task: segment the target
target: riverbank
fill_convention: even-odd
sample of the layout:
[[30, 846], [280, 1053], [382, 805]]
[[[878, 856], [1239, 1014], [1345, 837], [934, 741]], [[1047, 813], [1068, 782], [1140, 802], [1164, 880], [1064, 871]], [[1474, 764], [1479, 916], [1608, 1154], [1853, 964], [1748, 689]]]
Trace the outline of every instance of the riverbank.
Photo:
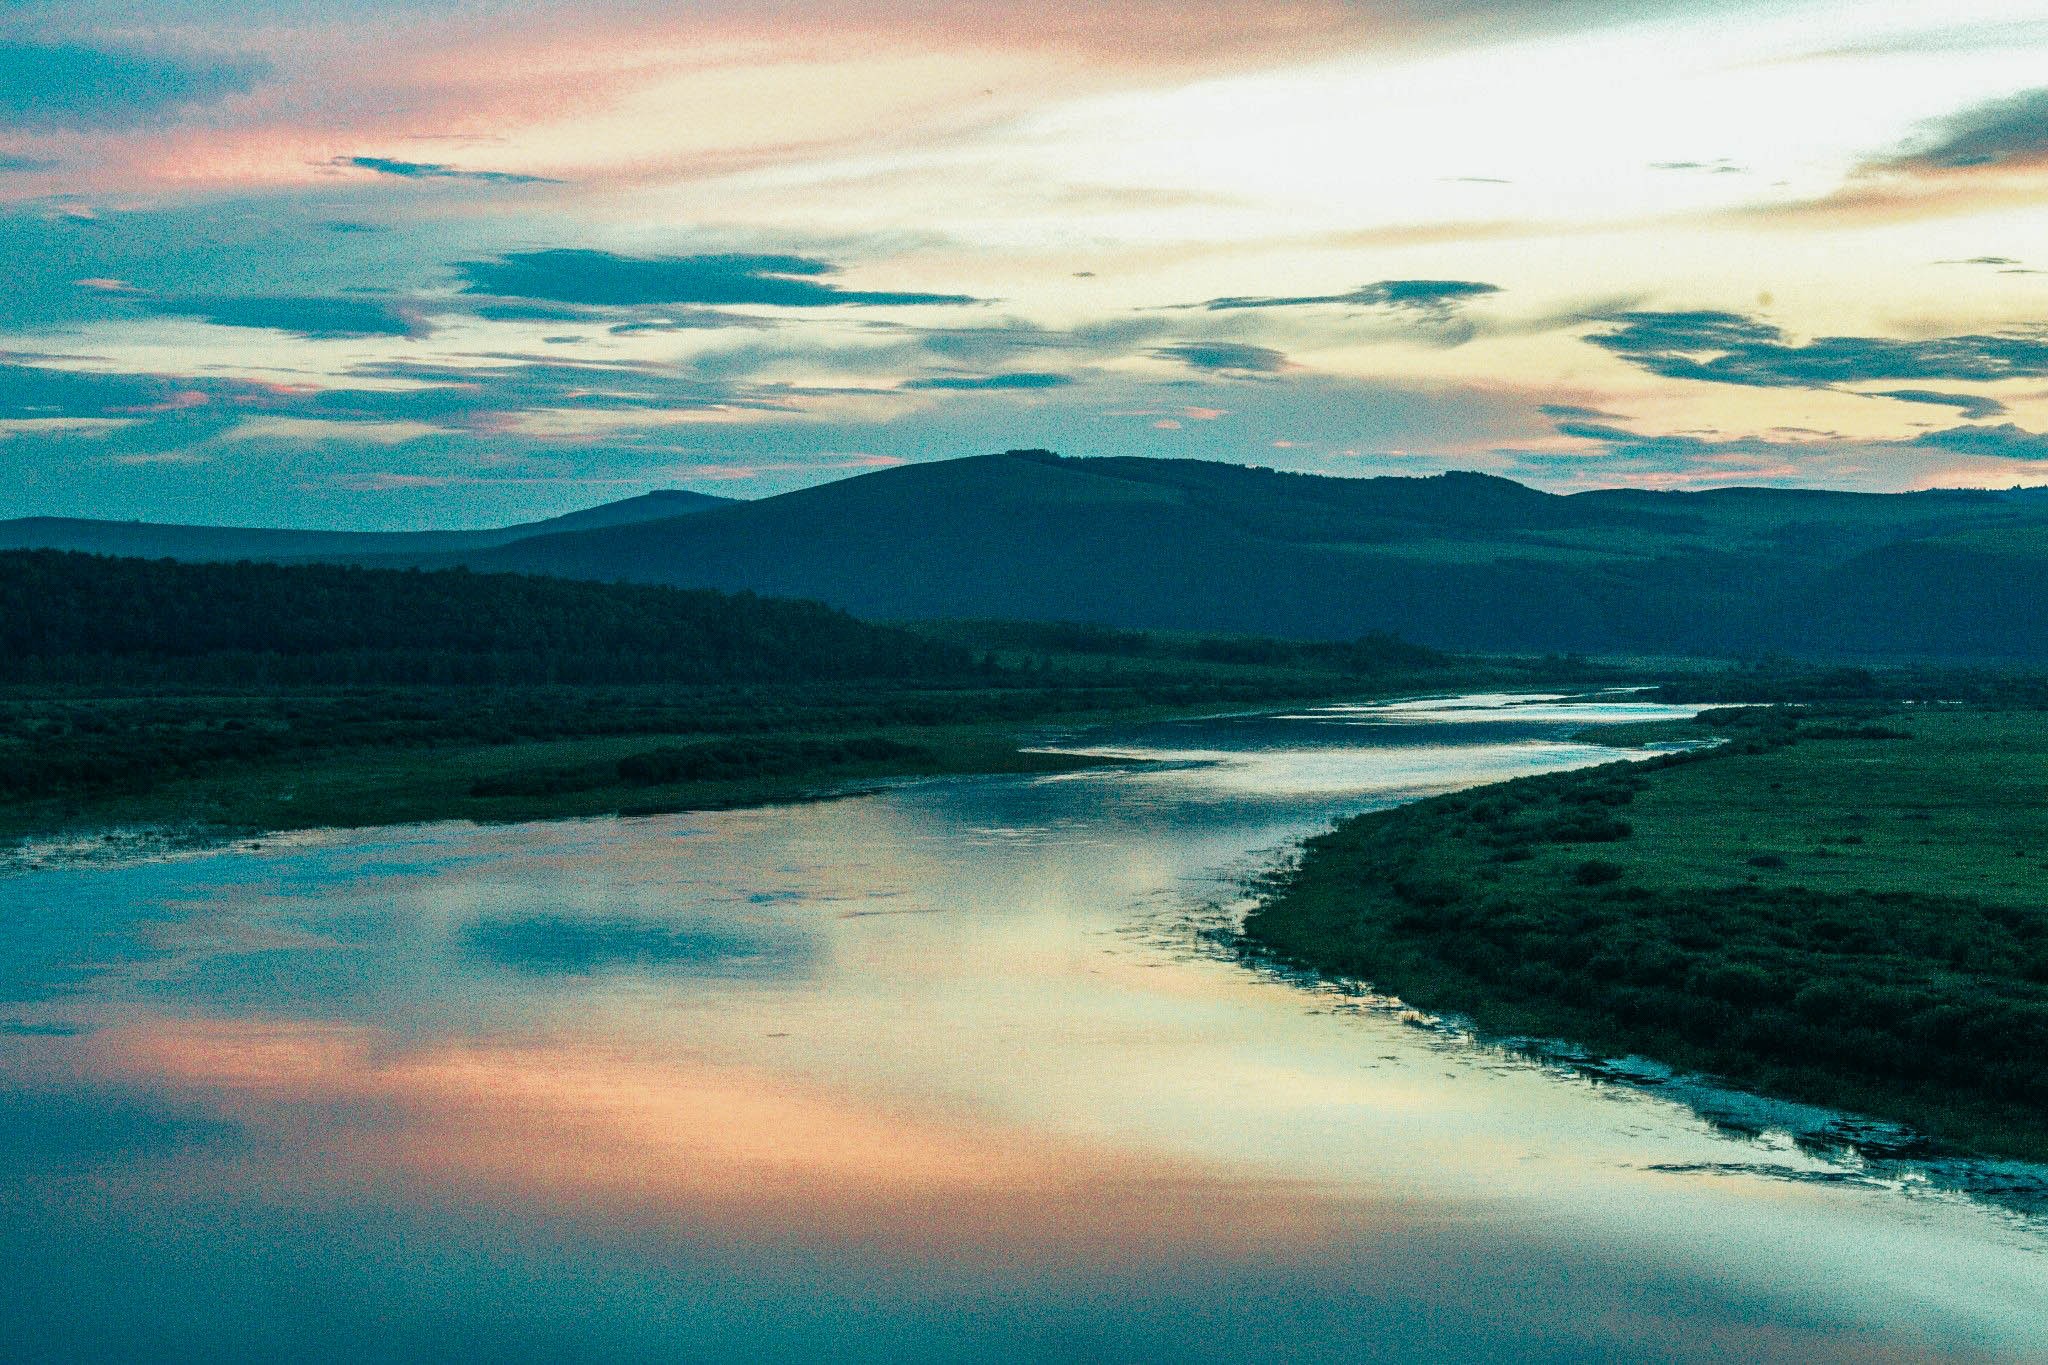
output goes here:
[[1723, 739], [1721, 748], [1481, 788], [1354, 819], [1315, 840], [1244, 924], [1247, 945], [1297, 964], [1365, 981], [1422, 1008], [1468, 1014], [1489, 1034], [1553, 1036], [1720, 1075], [1745, 1087], [1903, 1122], [1938, 1138], [2002, 1155], [2048, 1157], [2048, 712], [1920, 705], [1907, 708], [1720, 712], [1658, 736]]
[[[15, 728], [31, 737], [15, 747], [23, 762], [48, 725], [66, 728], [34, 754], [58, 770], [31, 775], [43, 783], [0, 805], [0, 840], [14, 841], [97, 827], [160, 826], [218, 829], [224, 837], [316, 827], [357, 827], [449, 819], [503, 821], [660, 812], [795, 800], [866, 780], [949, 774], [1045, 771], [1077, 766], [1090, 760], [1030, 751], [1022, 738], [1034, 729], [1153, 713], [1163, 704], [1134, 697], [1005, 690], [934, 692], [760, 688], [741, 696], [690, 694], [459, 693], [442, 690], [153, 697], [68, 697], [17, 701]], [[1196, 706], [1217, 704], [1206, 688]]]
[[947, 775], [1052, 772], [1110, 761], [1042, 750], [1045, 736], [1083, 727], [1272, 705], [1289, 705], [1519, 680], [1527, 673], [1482, 662], [1363, 675], [1329, 667], [1089, 658], [1071, 651], [1000, 662], [992, 678], [920, 685], [875, 683], [613, 688], [570, 687], [205, 690], [15, 690], [0, 694], [0, 846], [106, 828], [168, 828], [229, 838], [264, 832], [464, 819], [492, 822], [663, 812], [797, 801], [891, 779]]
[[456, 819], [499, 821], [660, 812], [805, 799], [888, 778], [1056, 770], [1089, 761], [1037, 751], [1036, 738], [1072, 726], [1421, 690], [1613, 681], [1628, 671], [1564, 659], [1469, 660], [1381, 635], [1317, 642], [1130, 631], [1078, 624], [978, 621], [883, 626], [810, 602], [507, 575], [135, 560], [31, 551], [0, 556], [0, 734], [0, 849], [112, 829], [177, 829], [180, 838]]

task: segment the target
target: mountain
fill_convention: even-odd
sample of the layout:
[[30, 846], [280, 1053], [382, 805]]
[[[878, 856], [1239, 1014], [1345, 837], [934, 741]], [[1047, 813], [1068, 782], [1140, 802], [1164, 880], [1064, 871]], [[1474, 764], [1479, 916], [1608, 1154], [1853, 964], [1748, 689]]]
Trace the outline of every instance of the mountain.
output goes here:
[[1441, 649], [2048, 660], [2048, 498], [2027, 491], [1876, 494], [1758, 487], [1675, 493], [1616, 489], [1557, 495], [1478, 473], [1368, 479], [1305, 475], [1220, 462], [1059, 456], [1043, 451], [1015, 451], [890, 469], [745, 503], [668, 491], [521, 526], [466, 532], [361, 533], [190, 527], [46, 519], [0, 522], [0, 548], [36, 546], [191, 560], [325, 560], [384, 566], [453, 567], [816, 599], [869, 619], [1000, 618], [1332, 640], [1383, 631]]
[[0, 550], [55, 549], [133, 557], [196, 561], [349, 559], [457, 553], [486, 548], [537, 535], [594, 529], [677, 517], [728, 504], [731, 500], [682, 490], [662, 490], [532, 523], [478, 531], [342, 532], [289, 529], [196, 526], [67, 518], [39, 517], [0, 521]]
[[733, 504], [736, 500], [684, 490], [656, 490], [642, 495], [564, 514], [545, 520], [483, 533], [498, 537], [496, 544], [533, 536], [671, 519]]
[[657, 583], [817, 599], [870, 618], [997, 617], [1329, 639], [1387, 630], [1423, 644], [1459, 649], [2047, 657], [2048, 503], [1970, 491], [1876, 494], [1754, 488], [1691, 492], [1604, 490], [1559, 496], [1472, 472], [1421, 478], [1338, 478], [1203, 461], [1062, 457], [1039, 450], [899, 467], [682, 518], [535, 535], [424, 561], [579, 578]]

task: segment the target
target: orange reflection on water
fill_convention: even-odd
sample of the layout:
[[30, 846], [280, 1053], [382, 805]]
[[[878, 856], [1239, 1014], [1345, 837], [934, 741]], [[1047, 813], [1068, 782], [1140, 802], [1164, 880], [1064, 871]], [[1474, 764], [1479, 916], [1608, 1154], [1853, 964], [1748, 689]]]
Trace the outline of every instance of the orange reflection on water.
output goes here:
[[96, 1070], [205, 1103], [254, 1133], [272, 1166], [256, 1175], [303, 1192], [324, 1182], [384, 1183], [568, 1217], [590, 1216], [772, 1239], [880, 1242], [902, 1249], [983, 1252], [1014, 1262], [1080, 1254], [1120, 1261], [1186, 1257], [1191, 1249], [1226, 1255], [1282, 1253], [1321, 1244], [1340, 1229], [1399, 1221], [1399, 1213], [1323, 1198], [1308, 1184], [1244, 1179], [1197, 1162], [1122, 1150], [962, 1112], [859, 1096], [763, 1069], [658, 1055], [582, 1038], [401, 1041], [368, 1026], [256, 1020], [180, 1019], [144, 1021], [97, 1036]]

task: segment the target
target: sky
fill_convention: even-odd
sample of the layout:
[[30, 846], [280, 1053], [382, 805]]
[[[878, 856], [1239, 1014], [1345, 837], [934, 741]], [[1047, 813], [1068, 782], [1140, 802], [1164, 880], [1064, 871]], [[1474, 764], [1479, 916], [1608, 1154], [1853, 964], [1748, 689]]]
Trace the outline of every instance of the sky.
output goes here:
[[1547, 488], [1803, 485], [1879, 490], [2048, 483], [2048, 0], [1128, 0], [1116, 6], [963, 0], [559, 0], [8, 0], [0, 32], [0, 513], [376, 529], [510, 524], [667, 486], [753, 498], [896, 464], [1033, 446], [1074, 454], [1198, 457], [1349, 476], [1487, 470]]

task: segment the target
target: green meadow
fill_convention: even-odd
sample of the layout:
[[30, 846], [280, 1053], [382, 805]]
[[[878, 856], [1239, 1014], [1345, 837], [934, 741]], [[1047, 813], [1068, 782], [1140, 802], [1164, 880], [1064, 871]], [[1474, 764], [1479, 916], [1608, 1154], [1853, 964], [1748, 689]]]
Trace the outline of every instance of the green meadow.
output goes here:
[[2048, 1156], [2048, 711], [1930, 704], [1724, 710], [1646, 735], [1718, 740], [1718, 748], [1494, 786], [1357, 818], [1314, 841], [1244, 926], [1249, 944], [1298, 963], [1366, 981], [1425, 1009], [1462, 1012], [1493, 1034], [1561, 1037], [1707, 1071], [1768, 1092], [1891, 1118], [1968, 1147], [2035, 1158]]

